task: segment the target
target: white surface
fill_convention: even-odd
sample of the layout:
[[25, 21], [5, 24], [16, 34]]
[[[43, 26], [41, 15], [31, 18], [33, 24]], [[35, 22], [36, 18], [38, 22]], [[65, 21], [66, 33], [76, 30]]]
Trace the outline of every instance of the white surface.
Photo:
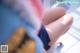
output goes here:
[[[80, 53], [80, 15], [78, 14], [76, 13], [78, 12], [72, 12], [70, 13], [74, 18], [73, 24], [70, 30], [65, 34], [63, 34], [65, 35], [61, 37], [58, 41], [58, 42], [62, 42], [64, 46], [61, 50], [61, 53]], [[77, 10], [80, 11], [79, 7]]]
[[70, 49], [66, 52], [64, 53], [80, 53], [80, 42], [77, 42], [79, 43], [75, 43], [77, 44], [75, 45]]

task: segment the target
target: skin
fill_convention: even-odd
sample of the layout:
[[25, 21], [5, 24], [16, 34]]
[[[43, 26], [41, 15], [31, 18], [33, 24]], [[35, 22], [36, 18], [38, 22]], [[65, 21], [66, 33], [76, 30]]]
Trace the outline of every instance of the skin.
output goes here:
[[[50, 24], [51, 23], [56, 20], [65, 15], [65, 11], [67, 11], [62, 7], [57, 7], [55, 8], [51, 8], [45, 11], [44, 14], [43, 24], [46, 25]], [[61, 12], [62, 12], [62, 13], [61, 14]]]
[[[45, 11], [45, 13], [44, 13], [43, 23], [47, 31], [48, 31], [49, 36], [51, 40], [51, 42], [49, 44], [52, 47], [55, 43], [57, 40], [61, 35], [64, 34], [70, 27], [72, 25], [73, 18], [70, 16], [69, 15], [65, 15], [65, 12], [66, 10], [63, 7], [57, 7], [57, 8], [54, 8], [55, 9], [51, 8], [51, 9], [49, 9], [47, 11]], [[25, 30], [22, 28], [15, 32], [13, 35], [13, 37], [10, 39], [10, 41], [9, 40], [7, 44], [9, 45], [9, 51], [10, 51], [10, 53], [11, 53], [12, 50], [14, 50], [16, 46], [19, 45], [19, 44], [22, 38], [23, 38], [23, 34], [25, 33]], [[18, 49], [17, 53], [20, 53], [21, 52], [35, 53], [35, 49], [34, 50], [32, 50], [32, 52], [31, 51], [29, 51], [30, 49], [35, 48], [35, 42], [33, 40], [31, 40], [28, 42], [29, 44], [25, 43], [25, 45], [21, 49]], [[47, 52], [43, 49], [43, 53], [47, 53]], [[30, 46], [32, 46], [32, 48], [29, 48]], [[25, 49], [27, 49], [26, 51]], [[50, 53], [49, 51], [48, 53]], [[20, 35], [18, 36], [18, 35]], [[17, 37], [19, 37], [17, 38]], [[25, 46], [27, 46], [25, 47]], [[28, 47], [26, 48], [26, 47]], [[32, 44], [32, 45], [31, 45]], [[51, 48], [50, 48], [51, 49]], [[28, 49], [29, 49], [29, 50]]]
[[[64, 34], [65, 32], [68, 31], [68, 29], [71, 27], [73, 21], [73, 17], [69, 15], [67, 15], [65, 14], [65, 9], [63, 7], [57, 7], [57, 8], [54, 8], [55, 9], [52, 8], [48, 10], [44, 14], [43, 22], [42, 22], [44, 25], [47, 31], [47, 30], [51, 41], [49, 44], [52, 47], [53, 45], [55, 45], [56, 42], [61, 35]], [[12, 37], [10, 41], [8, 41], [8, 43], [7, 43], [9, 45], [9, 51], [12, 51], [15, 48], [15, 46], [19, 44], [19, 41], [22, 39], [20, 38], [17, 41], [15, 41], [16, 40], [15, 38], [17, 37], [14, 37], [18, 35], [15, 33], [13, 34], [14, 36], [13, 38]], [[32, 46], [30, 44], [26, 44], [22, 48], [17, 50], [17, 53], [19, 53], [19, 52], [26, 52], [30, 50], [24, 50], [24, 49], [30, 49], [30, 48], [27, 48], [25, 46], [28, 46], [29, 45], [29, 46]], [[22, 35], [25, 31], [24, 29], [19, 29], [17, 33], [19, 34], [20, 37], [23, 37], [23, 35]], [[51, 48], [48, 51], [46, 51], [43, 49], [43, 53], [51, 53], [49, 52], [51, 50]], [[32, 48], [35, 48], [35, 42], [33, 41], [31, 42], [31, 41], [29, 43], [33, 43], [33, 47]], [[30, 53], [35, 53], [35, 50], [32, 50], [33, 52], [30, 52]], [[12, 39], [15, 39], [15, 40], [12, 40]], [[14, 45], [13, 47], [12, 45]], [[20, 33], [20, 34], [19, 33]], [[12, 43], [13, 43], [13, 44]], [[28, 53], [29, 53], [29, 52]]]
[[44, 14], [43, 23], [49, 35], [51, 42], [48, 44], [51, 46], [55, 44], [56, 42], [60, 37], [62, 35], [66, 32], [68, 31], [68, 30], [71, 26], [73, 21], [73, 17], [65, 13], [66, 12], [65, 8], [61, 7], [59, 7], [55, 8], [54, 9], [52, 8], [47, 10]]

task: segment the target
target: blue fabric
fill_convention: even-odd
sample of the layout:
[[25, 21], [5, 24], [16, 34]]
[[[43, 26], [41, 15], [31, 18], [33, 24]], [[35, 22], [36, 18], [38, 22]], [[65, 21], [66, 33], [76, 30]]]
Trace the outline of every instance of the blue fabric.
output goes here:
[[[28, 29], [28, 32], [31, 38], [35, 40], [36, 44], [36, 52], [34, 53], [43, 53], [43, 44], [41, 40], [38, 36], [38, 34], [37, 36], [34, 32], [35, 29], [31, 27], [33, 26], [25, 25], [25, 24], [23, 21], [24, 27], [27, 31]], [[26, 24], [27, 24], [27, 23], [26, 22]]]
[[51, 47], [48, 45], [50, 41], [49, 35], [48, 34], [46, 30], [43, 25], [42, 25], [41, 29], [39, 33], [39, 36], [42, 41], [44, 45], [44, 48], [47, 50]]
[[13, 31], [17, 30], [15, 29], [21, 26], [21, 22], [18, 15], [10, 9], [5, 6], [1, 5], [0, 6], [0, 44], [5, 44], [7, 40], [11, 37]]
[[28, 31], [26, 32], [28, 32], [30, 37], [35, 40], [36, 44], [36, 53], [42, 53], [43, 48], [43, 44], [42, 43], [38, 36], [35, 34], [34, 33], [35, 30], [33, 26], [32, 28], [32, 26], [28, 24], [28, 21], [27, 24], [24, 20], [20, 19], [20, 16], [12, 10], [7, 7], [4, 5], [0, 5], [0, 45], [5, 44], [6, 44], [6, 43], [11, 36], [14, 31], [18, 29], [16, 28], [23, 27]]

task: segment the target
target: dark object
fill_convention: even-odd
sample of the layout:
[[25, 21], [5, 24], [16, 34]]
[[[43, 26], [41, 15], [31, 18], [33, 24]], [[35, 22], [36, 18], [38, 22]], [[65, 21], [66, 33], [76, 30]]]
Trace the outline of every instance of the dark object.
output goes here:
[[39, 36], [43, 43], [45, 51], [46, 50], [47, 50], [51, 47], [47, 44], [49, 44], [50, 40], [49, 36], [46, 30], [42, 24], [41, 30], [40, 28]]

